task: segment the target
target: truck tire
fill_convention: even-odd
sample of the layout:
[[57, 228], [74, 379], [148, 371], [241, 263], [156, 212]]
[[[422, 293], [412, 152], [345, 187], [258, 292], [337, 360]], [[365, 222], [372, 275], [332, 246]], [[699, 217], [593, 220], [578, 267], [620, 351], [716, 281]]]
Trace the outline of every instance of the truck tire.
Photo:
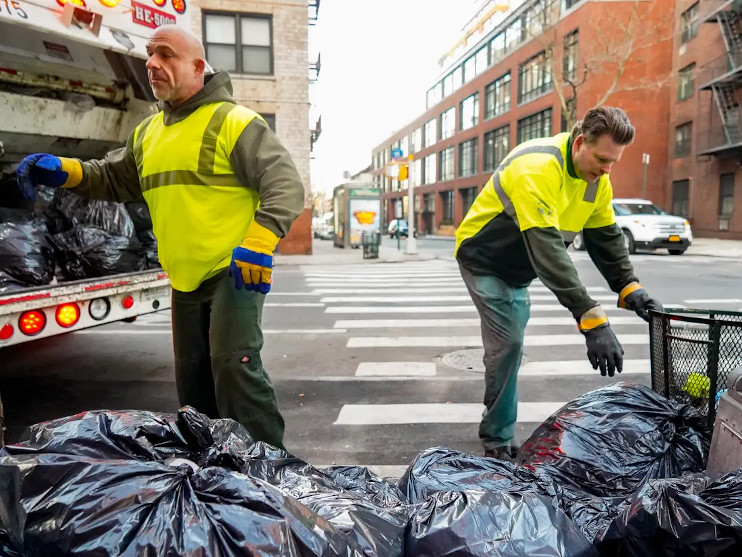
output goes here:
[[668, 249], [669, 254], [672, 255], [681, 255], [685, 253], [686, 249]]
[[635, 254], [636, 252], [635, 242], [632, 233], [627, 229], [622, 229], [624, 236], [624, 243], [626, 247], [629, 254]]

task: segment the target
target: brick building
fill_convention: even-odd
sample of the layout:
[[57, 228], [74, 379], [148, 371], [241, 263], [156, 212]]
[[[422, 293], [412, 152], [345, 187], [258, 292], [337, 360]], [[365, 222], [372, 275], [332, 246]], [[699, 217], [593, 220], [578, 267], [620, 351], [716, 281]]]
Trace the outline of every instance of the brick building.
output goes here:
[[208, 61], [216, 70], [228, 70], [232, 79], [235, 100], [261, 114], [269, 123], [292, 155], [305, 186], [305, 211], [295, 222], [288, 235], [279, 244], [280, 252], [290, 254], [310, 254], [312, 245], [311, 221], [312, 199], [310, 184], [310, 153], [312, 144], [319, 134], [319, 129], [309, 130], [309, 101], [310, 69], [319, 74], [319, 64], [310, 67], [308, 50], [309, 26], [317, 19], [320, 0], [283, 0], [279, 2], [239, 0], [197, 0], [191, 10], [193, 29], [203, 40]]
[[[417, 226], [423, 233], [452, 234], [476, 196], [504, 156], [521, 141], [569, 130], [573, 121], [596, 103], [624, 107], [637, 129], [636, 140], [610, 172], [616, 196], [644, 196], [669, 209], [668, 186], [671, 181], [669, 139], [675, 130], [670, 128], [671, 92], [677, 86], [673, 76], [677, 63], [673, 56], [677, 23], [675, 0], [524, 0], [514, 0], [504, 12], [497, 2], [484, 3], [467, 27], [461, 40], [442, 60], [443, 71], [427, 93], [427, 110], [372, 150], [374, 181], [383, 191], [384, 222], [394, 218], [395, 206], [401, 205], [407, 215], [406, 184], [385, 177], [385, 168], [393, 147], [412, 154]], [[645, 182], [644, 154], [650, 155]], [[558, 91], [555, 83], [565, 84]]]

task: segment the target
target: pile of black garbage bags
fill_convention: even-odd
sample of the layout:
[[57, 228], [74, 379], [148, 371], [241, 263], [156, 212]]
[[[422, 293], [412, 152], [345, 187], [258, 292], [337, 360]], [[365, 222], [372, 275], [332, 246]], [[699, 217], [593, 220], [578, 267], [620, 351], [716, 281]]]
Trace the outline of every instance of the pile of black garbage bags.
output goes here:
[[36, 200], [31, 204], [24, 202], [8, 203], [9, 207], [0, 206], [0, 294], [4, 292], [49, 284], [56, 276], [57, 282], [99, 277], [159, 267], [157, 249], [148, 208], [143, 200], [126, 204], [84, 199], [66, 190], [43, 187], [38, 187]]
[[21, 556], [320, 556], [597, 556], [738, 556], [742, 554], [742, 471], [713, 479], [703, 473], [709, 442], [703, 419], [692, 407], [666, 400], [646, 387], [620, 383], [588, 393], [571, 402], [540, 426], [523, 448], [518, 465], [438, 447], [419, 454], [400, 480], [381, 479], [362, 466], [343, 466], [318, 469], [285, 452], [253, 440], [243, 428], [231, 420], [211, 420], [188, 406], [174, 415], [137, 411], [90, 411], [30, 427], [22, 441], [0, 451], [0, 555]]

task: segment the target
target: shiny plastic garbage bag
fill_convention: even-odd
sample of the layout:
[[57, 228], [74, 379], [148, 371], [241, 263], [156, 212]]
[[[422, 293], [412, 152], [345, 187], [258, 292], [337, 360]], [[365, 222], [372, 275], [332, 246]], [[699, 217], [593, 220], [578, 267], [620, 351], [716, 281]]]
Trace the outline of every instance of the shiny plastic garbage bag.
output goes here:
[[708, 557], [737, 557], [742, 554], [742, 470], [727, 475], [714, 482], [704, 475], [688, 476], [677, 479], [651, 480], [630, 498], [627, 508], [614, 520], [597, 545], [601, 555], [612, 557], [641, 557], [659, 555], [675, 557], [703, 556]]
[[417, 506], [408, 529], [405, 546], [405, 555], [415, 556], [502, 557], [585, 557], [597, 555], [595, 548], [564, 513], [554, 505], [554, 499], [532, 492], [468, 490], [435, 493]]
[[31, 286], [40, 286], [50, 283], [53, 278], [55, 265], [54, 250], [48, 239], [48, 233], [46, 225], [42, 218], [34, 213], [18, 209], [8, 209], [0, 208], [0, 293], [7, 292]]
[[83, 198], [69, 190], [59, 188], [56, 191], [54, 207], [63, 217], [66, 222], [67, 228], [74, 228], [81, 226], [94, 227], [105, 231], [114, 236], [131, 237], [135, 235], [135, 229], [131, 218], [124, 204], [113, 202]]
[[704, 469], [709, 447], [710, 436], [702, 416], [691, 406], [670, 401], [647, 387], [625, 383], [617, 383], [582, 395], [566, 405], [542, 424], [523, 445], [517, 463], [549, 476], [561, 487], [603, 497], [618, 497], [632, 494], [650, 479], [679, 477], [686, 472], [696, 473]]

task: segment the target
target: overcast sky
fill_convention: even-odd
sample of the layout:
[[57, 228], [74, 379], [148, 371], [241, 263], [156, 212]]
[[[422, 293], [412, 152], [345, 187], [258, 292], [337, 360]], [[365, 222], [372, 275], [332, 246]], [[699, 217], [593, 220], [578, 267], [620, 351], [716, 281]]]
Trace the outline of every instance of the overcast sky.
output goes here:
[[343, 181], [343, 171], [358, 172], [371, 162], [371, 149], [399, 128], [421, 114], [425, 108], [425, 93], [441, 70], [436, 62], [462, 34], [461, 28], [472, 16], [480, 2], [476, 0], [322, 0], [317, 25], [310, 30], [310, 58], [321, 51], [321, 71], [318, 82], [311, 86], [312, 116], [322, 116], [322, 135], [315, 145], [311, 167], [312, 190], [329, 192]]

